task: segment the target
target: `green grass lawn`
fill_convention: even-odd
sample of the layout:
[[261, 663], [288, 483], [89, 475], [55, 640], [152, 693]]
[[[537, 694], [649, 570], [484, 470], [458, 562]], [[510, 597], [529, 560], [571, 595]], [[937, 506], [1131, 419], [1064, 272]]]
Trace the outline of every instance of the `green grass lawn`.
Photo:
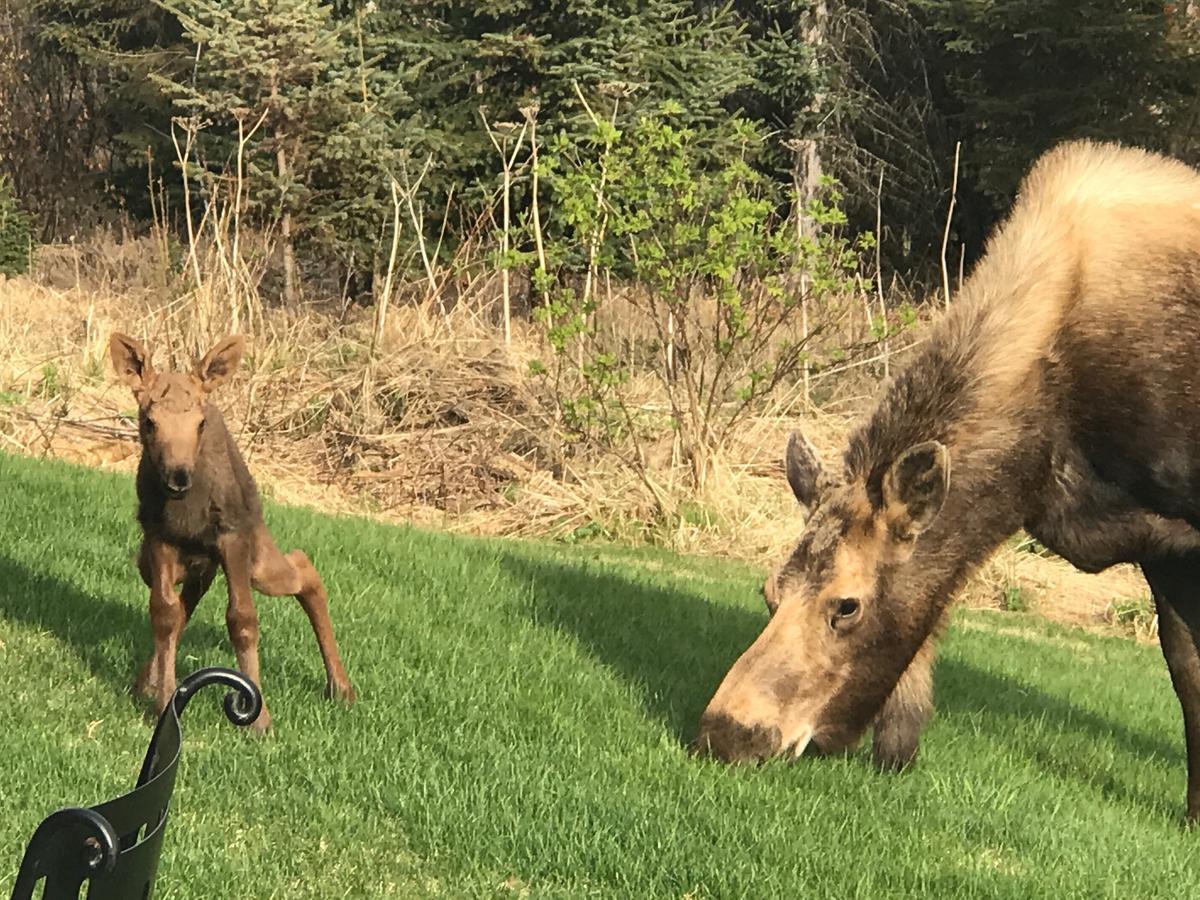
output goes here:
[[[1157, 650], [1050, 626], [1022, 614], [958, 614], [935, 672], [939, 709], [915, 769], [901, 777], [875, 774], [864, 749], [846, 758], [732, 769], [690, 759], [683, 748], [721, 675], [766, 620], [753, 570], [654, 552], [467, 539], [271, 507], [267, 516], [282, 545], [306, 548], [329, 586], [336, 629], [360, 702], [350, 710], [324, 701], [320, 657], [300, 607], [289, 599], [260, 598], [264, 687], [276, 723], [271, 735], [257, 742], [224, 721], [215, 687], [191, 702], [184, 720], [185, 749], [158, 885], [159, 898], [408, 897], [1107, 897], [1200, 897], [1200, 834], [1182, 831], [1184, 754], [1179, 709]], [[137, 541], [132, 480], [0, 455], [0, 896], [8, 896], [24, 844], [39, 820], [58, 806], [96, 803], [132, 787], [150, 732], [127, 687], [150, 648], [145, 593], [132, 563]], [[183, 638], [178, 670], [234, 663], [224, 628], [224, 588], [218, 580]]]

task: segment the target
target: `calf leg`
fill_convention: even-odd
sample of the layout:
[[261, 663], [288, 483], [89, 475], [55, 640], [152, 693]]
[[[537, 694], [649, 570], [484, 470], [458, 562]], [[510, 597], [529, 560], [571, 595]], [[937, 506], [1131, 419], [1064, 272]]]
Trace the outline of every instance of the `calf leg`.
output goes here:
[[184, 579], [181, 591], [181, 596], [187, 620], [190, 621], [196, 607], [210, 587], [215, 577], [217, 566], [213, 562], [200, 567], [189, 569]]
[[280, 551], [264, 527], [259, 530], [255, 540], [256, 554], [252, 578], [255, 589], [270, 596], [292, 595], [299, 601], [311, 624], [323, 659], [327, 677], [326, 697], [354, 703], [355, 694], [340, 657], [329, 614], [327, 594], [320, 576], [304, 552], [296, 549], [285, 555]]
[[1183, 714], [1188, 773], [1187, 792], [1187, 818], [1190, 823], [1200, 822], [1200, 582], [1200, 560], [1184, 560], [1143, 564], [1142, 569], [1153, 592], [1158, 618], [1160, 643]]
[[[215, 576], [216, 567], [213, 563], [188, 569], [183, 578], [181, 597], [185, 626], [190, 619], [197, 605], [209, 588]], [[159, 685], [155, 678], [153, 663], [155, 658], [152, 654], [140, 671], [135, 681], [135, 693], [152, 698], [157, 695]], [[151, 567], [144, 543], [143, 550], [139, 557], [139, 568], [147, 584], [152, 585]]]
[[[227, 627], [236, 656], [238, 668], [261, 689], [258, 646], [260, 629], [251, 587], [251, 545], [242, 535], [230, 534], [221, 537], [217, 542], [228, 585]], [[271, 716], [264, 701], [260, 714], [250, 728], [260, 735], [270, 727]]]
[[150, 659], [140, 672], [135, 683], [135, 690], [154, 698], [159, 714], [166, 707], [176, 687], [175, 664], [178, 642], [186, 621], [185, 607], [174, 588], [179, 576], [178, 556], [174, 548], [157, 541], [147, 540], [143, 545], [139, 560], [139, 567], [150, 588], [150, 616], [154, 642], [154, 648]]
[[929, 638], [922, 646], [896, 685], [874, 723], [873, 754], [876, 765], [885, 770], [900, 770], [908, 766], [916, 757], [920, 736], [933, 711], [932, 683], [933, 641]]

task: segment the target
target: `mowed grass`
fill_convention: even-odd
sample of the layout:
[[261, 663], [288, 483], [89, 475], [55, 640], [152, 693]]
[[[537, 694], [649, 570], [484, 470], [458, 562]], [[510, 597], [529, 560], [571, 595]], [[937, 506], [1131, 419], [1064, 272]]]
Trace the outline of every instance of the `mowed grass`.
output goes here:
[[[850, 757], [731, 769], [687, 756], [697, 717], [724, 671], [765, 622], [754, 570], [653, 552], [465, 539], [272, 507], [267, 516], [282, 545], [305, 547], [325, 576], [344, 657], [361, 699], [349, 709], [323, 701], [320, 659], [303, 613], [291, 599], [260, 599], [264, 688], [276, 722], [272, 735], [255, 741], [224, 722], [216, 688], [192, 701], [184, 721], [185, 749], [158, 885], [160, 898], [409, 897], [1200, 897], [1200, 834], [1182, 830], [1184, 754], [1179, 711], [1163, 664], [1155, 649], [1060, 629], [1017, 614], [958, 614], [943, 647], [936, 677], [939, 710], [915, 770], [897, 778], [872, 772], [865, 747]], [[58, 806], [96, 803], [131, 787], [151, 732], [126, 687], [150, 648], [145, 594], [131, 561], [138, 541], [130, 479], [0, 455], [0, 896], [7, 896], [24, 845], [39, 820]], [[224, 625], [224, 584], [218, 581], [184, 636], [178, 668], [233, 664]]]

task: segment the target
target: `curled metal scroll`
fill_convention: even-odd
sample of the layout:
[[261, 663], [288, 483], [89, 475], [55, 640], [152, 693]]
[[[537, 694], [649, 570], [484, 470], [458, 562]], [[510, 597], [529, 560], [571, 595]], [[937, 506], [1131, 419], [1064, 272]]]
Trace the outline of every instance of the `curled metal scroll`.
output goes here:
[[39, 827], [38, 831], [52, 832], [72, 826], [81, 826], [89, 833], [85, 842], [86, 851], [81, 861], [84, 868], [93, 873], [112, 871], [117, 863], [119, 851], [119, 839], [113, 827], [105, 817], [94, 810], [86, 808], [64, 808], [52, 814]]
[[12, 896], [16, 898], [32, 897], [37, 881], [42, 877], [47, 859], [41, 852], [53, 853], [52, 847], [65, 833], [81, 829], [85, 835], [81, 848], [76, 877], [80, 879], [89, 878], [103, 872], [112, 872], [117, 865], [120, 848], [118, 835], [112, 825], [104, 816], [92, 809], [71, 807], [58, 810], [41, 822], [29, 844], [15, 883]]
[[171, 701], [177, 717], [181, 717], [192, 696], [201, 688], [214, 683], [224, 684], [233, 689], [224, 697], [224, 710], [227, 718], [235, 725], [246, 726], [254, 722], [261, 713], [263, 702], [259, 689], [246, 675], [234, 669], [218, 667], [208, 667], [195, 672], [180, 682]]

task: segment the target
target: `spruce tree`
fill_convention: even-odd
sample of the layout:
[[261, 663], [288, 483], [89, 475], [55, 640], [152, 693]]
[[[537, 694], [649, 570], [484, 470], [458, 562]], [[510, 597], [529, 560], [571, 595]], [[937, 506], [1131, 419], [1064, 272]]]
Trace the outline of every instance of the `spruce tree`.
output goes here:
[[[461, 191], [491, 177], [498, 164], [482, 124], [481, 113], [491, 122], [523, 122], [523, 110], [537, 107], [541, 133], [586, 134], [591, 126], [579, 97], [603, 106], [617, 100], [618, 125], [634, 121], [639, 110], [655, 108], [665, 100], [677, 101], [699, 126], [724, 119], [723, 101], [752, 80], [753, 74], [740, 24], [727, 7], [676, 0], [375, 0], [376, 11], [365, 20], [385, 69], [411, 69], [414, 113], [408, 132], [413, 153], [429, 152], [438, 162], [443, 186], [452, 183]], [[338, 9], [347, 17], [360, 5], [343, 0]]]
[[1114, 139], [1155, 149], [1171, 146], [1172, 125], [1181, 107], [1192, 103], [1200, 71], [1194, 35], [1173, 26], [1172, 9], [1152, 0], [1064, 0], [1052, 4], [1036, 0], [997, 0], [984, 4], [955, 0], [919, 0], [914, 4], [937, 39], [937, 66], [933, 74], [944, 86], [942, 109], [952, 136], [963, 141], [962, 164], [965, 186], [976, 194], [975, 210], [986, 209], [984, 218], [964, 222], [970, 243], [977, 248], [996, 213], [1008, 206], [1022, 174], [1041, 152], [1068, 138]]
[[354, 27], [332, 16], [332, 7], [314, 0], [158, 0], [182, 22], [186, 40], [195, 46], [195, 65], [188, 79], [157, 79], [181, 113], [210, 121], [208, 157], [217, 166], [229, 166], [235, 140], [245, 142], [253, 208], [262, 216], [278, 217], [283, 258], [284, 300], [291, 307], [298, 303], [296, 248], [302, 242], [330, 251], [347, 263], [352, 258], [369, 270], [376, 252], [392, 157], [398, 148], [399, 107], [407, 99], [396, 77], [389, 77], [364, 56]]

